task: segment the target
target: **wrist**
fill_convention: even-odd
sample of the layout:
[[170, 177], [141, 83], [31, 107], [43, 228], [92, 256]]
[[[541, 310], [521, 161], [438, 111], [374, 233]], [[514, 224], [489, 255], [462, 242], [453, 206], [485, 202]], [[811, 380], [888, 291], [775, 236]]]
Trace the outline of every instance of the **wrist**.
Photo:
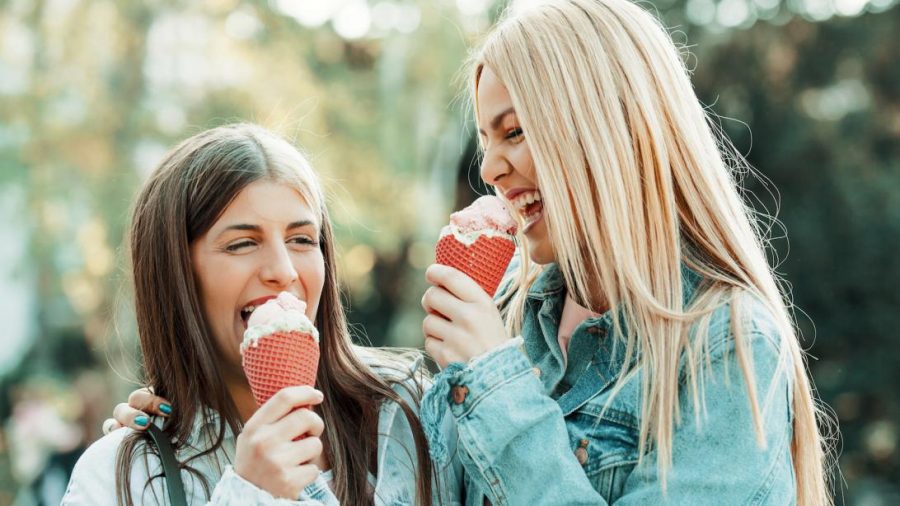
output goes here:
[[472, 357], [468, 360], [467, 365], [469, 367], [473, 367], [480, 362], [508, 348], [517, 348], [522, 346], [524, 341], [520, 335], [513, 338], [508, 338]]

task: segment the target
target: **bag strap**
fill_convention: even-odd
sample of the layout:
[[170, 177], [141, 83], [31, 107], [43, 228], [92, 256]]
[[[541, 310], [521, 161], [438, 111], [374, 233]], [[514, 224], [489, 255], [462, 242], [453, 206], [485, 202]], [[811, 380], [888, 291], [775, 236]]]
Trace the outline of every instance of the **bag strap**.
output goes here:
[[187, 506], [186, 496], [180, 473], [179, 465], [169, 439], [164, 432], [154, 425], [150, 424], [147, 430], [153, 441], [158, 448], [163, 470], [163, 477], [165, 481], [171, 506]]

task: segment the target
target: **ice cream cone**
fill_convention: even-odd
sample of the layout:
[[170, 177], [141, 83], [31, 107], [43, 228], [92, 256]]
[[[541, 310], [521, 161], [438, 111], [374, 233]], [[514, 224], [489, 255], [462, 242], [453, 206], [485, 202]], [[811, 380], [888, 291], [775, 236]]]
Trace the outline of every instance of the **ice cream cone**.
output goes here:
[[247, 347], [242, 353], [242, 364], [255, 399], [260, 406], [281, 389], [289, 386], [304, 385], [314, 386], [320, 353], [318, 344], [310, 334], [294, 331], [277, 332], [261, 337], [255, 345]]
[[257, 404], [261, 406], [280, 390], [286, 387], [302, 385], [314, 386], [320, 353], [318, 341], [318, 332], [305, 314], [306, 304], [287, 292], [283, 292], [256, 308], [249, 308], [248, 326], [241, 345], [242, 365]]
[[486, 293], [493, 297], [514, 254], [516, 247], [514, 240], [517, 225], [500, 199], [494, 196], [482, 196], [466, 208], [451, 215], [449, 225], [443, 229], [435, 251], [437, 263], [453, 267], [472, 277]]
[[515, 243], [509, 238], [497, 236], [482, 236], [477, 238], [474, 243], [468, 245], [459, 241], [454, 235], [450, 234], [441, 237], [436, 247], [436, 263], [451, 266], [465, 273], [474, 279], [489, 296], [493, 297], [515, 251]]

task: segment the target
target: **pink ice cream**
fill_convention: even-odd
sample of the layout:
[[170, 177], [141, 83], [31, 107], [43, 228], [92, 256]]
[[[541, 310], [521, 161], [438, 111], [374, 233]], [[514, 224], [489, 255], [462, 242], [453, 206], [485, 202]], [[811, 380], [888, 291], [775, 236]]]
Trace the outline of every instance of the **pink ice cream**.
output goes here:
[[253, 311], [248, 320], [248, 327], [271, 324], [280, 318], [284, 318], [285, 312], [297, 312], [305, 316], [306, 303], [300, 300], [292, 294], [288, 292], [281, 292], [276, 298], [268, 300], [262, 305]]
[[298, 331], [310, 334], [318, 342], [318, 334], [314, 326], [305, 313], [307, 307], [305, 302], [287, 292], [281, 292], [277, 297], [267, 301], [252, 312], [248, 320], [248, 327], [244, 333], [244, 338], [241, 346], [242, 350], [249, 346], [255, 346], [259, 339], [264, 336], [276, 332], [283, 332]]
[[464, 234], [488, 230], [504, 234], [515, 235], [517, 228], [517, 224], [511, 216], [501, 199], [495, 196], [482, 196], [466, 208], [450, 215], [450, 224], [456, 228], [459, 233]]

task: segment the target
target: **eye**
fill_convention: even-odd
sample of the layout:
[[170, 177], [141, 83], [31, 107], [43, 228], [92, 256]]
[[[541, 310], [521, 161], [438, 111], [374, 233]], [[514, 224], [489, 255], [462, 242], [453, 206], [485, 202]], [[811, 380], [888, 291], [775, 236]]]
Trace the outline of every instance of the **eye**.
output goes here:
[[524, 133], [522, 129], [520, 128], [515, 128], [511, 130], [506, 134], [505, 138], [509, 140], [518, 140], [521, 138]]
[[307, 235], [297, 235], [289, 238], [287, 242], [293, 244], [304, 246], [318, 247], [318, 242], [309, 236]]
[[242, 240], [237, 242], [229, 244], [224, 248], [226, 252], [232, 253], [241, 251], [256, 245], [255, 241], [247, 240]]

